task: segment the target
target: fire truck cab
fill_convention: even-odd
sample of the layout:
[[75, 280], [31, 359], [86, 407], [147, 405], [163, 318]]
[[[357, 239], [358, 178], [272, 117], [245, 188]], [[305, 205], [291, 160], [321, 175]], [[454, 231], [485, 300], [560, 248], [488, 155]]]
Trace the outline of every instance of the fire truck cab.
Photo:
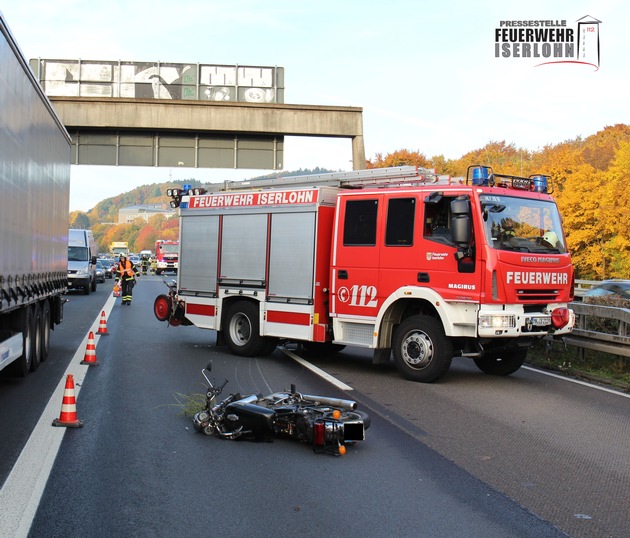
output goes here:
[[214, 193], [173, 190], [170, 194], [180, 209], [180, 261], [177, 285], [156, 299], [155, 312], [158, 319], [216, 330], [234, 354], [253, 356], [272, 352], [279, 341], [298, 341], [308, 348], [333, 351], [348, 345], [373, 348], [375, 364], [393, 359], [401, 374], [409, 379], [431, 383], [447, 373], [454, 355], [469, 356], [486, 374], [507, 375], [520, 368], [534, 339], [549, 335], [562, 335], [572, 330], [575, 318], [568, 306], [573, 294], [573, 271], [556, 204], [548, 193], [549, 177], [521, 178], [496, 174], [487, 166], [470, 167], [466, 178], [452, 178], [412, 166], [245, 182], [228, 182]]

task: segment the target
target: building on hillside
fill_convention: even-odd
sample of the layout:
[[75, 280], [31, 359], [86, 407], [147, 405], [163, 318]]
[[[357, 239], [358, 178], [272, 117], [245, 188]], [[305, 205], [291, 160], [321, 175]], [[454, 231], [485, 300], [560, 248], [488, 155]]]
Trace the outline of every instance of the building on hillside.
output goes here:
[[130, 206], [119, 209], [118, 214], [118, 224], [125, 224], [133, 222], [136, 218], [141, 218], [148, 222], [149, 218], [159, 214], [164, 215], [165, 218], [168, 219], [176, 215], [176, 211], [165, 204], [147, 204], [145, 205], [140, 205]]

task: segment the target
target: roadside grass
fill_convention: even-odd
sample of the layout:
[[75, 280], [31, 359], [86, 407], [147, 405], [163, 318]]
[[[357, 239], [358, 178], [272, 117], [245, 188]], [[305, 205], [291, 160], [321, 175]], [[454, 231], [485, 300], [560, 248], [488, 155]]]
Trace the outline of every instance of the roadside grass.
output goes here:
[[574, 377], [587, 379], [597, 382], [611, 385], [630, 393], [630, 360], [624, 357], [571, 346], [564, 347], [562, 343], [540, 341], [529, 349], [527, 363], [533, 366], [566, 374]]

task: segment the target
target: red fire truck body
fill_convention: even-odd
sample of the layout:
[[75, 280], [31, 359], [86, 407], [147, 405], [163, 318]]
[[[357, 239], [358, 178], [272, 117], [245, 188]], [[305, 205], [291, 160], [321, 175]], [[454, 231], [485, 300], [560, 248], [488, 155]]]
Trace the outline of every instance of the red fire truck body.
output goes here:
[[159, 275], [166, 271], [171, 271], [178, 272], [179, 253], [179, 241], [171, 240], [164, 240], [158, 239], [155, 244], [156, 270], [156, 274]]
[[470, 356], [485, 373], [507, 375], [519, 369], [526, 357], [527, 349], [534, 339], [549, 335], [559, 336], [572, 330], [575, 316], [568, 306], [573, 297], [574, 275], [556, 204], [535, 179], [499, 176], [486, 167], [472, 170], [473, 179], [453, 179], [414, 167], [393, 168], [224, 184], [222, 192], [198, 194], [172, 193], [180, 208], [180, 261], [177, 286], [155, 300], [155, 316], [174, 325], [189, 324], [218, 331], [218, 341], [227, 343], [233, 353], [248, 356], [270, 353], [280, 341], [301, 341], [306, 348], [333, 351], [349, 345], [373, 348], [375, 363], [390, 361], [391, 354], [401, 374], [412, 380], [431, 382], [445, 375], [454, 355]]

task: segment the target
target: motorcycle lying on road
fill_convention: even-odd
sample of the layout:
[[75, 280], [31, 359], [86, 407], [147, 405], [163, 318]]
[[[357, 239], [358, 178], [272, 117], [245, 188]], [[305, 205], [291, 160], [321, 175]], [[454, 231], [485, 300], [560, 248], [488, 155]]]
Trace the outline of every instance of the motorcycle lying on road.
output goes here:
[[295, 385], [291, 385], [290, 391], [277, 392], [263, 397], [261, 393], [243, 396], [235, 392], [216, 405], [216, 397], [221, 394], [228, 382], [227, 378], [221, 386], [215, 386], [209, 377], [211, 363], [201, 371], [208, 384], [206, 396], [205, 408], [193, 416], [193, 426], [196, 431], [226, 439], [248, 438], [262, 441], [271, 440], [275, 437], [293, 439], [307, 444], [311, 444], [315, 452], [342, 456], [347, 450], [346, 446], [365, 439], [365, 430], [369, 427], [370, 419], [366, 413], [356, 410], [357, 402], [350, 400], [303, 394], [296, 391]]

